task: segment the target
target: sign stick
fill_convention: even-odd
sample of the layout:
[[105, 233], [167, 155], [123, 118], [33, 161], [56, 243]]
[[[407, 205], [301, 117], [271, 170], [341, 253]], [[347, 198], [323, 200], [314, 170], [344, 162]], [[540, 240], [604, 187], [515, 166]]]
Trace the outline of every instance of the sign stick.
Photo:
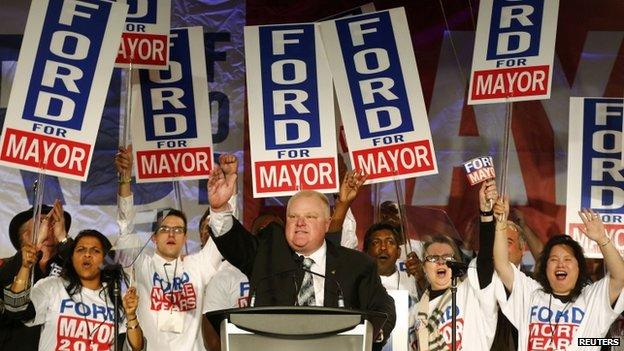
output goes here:
[[513, 108], [513, 102], [506, 102], [507, 110], [505, 122], [505, 127], [503, 139], [503, 149], [501, 167], [502, 165], [500, 188], [501, 186], [501, 196], [507, 195], [508, 170], [510, 141], [511, 128], [512, 124]]
[[406, 256], [413, 251], [410, 241], [406, 234], [406, 227], [407, 229], [405, 214], [404, 203], [402, 187], [400, 181], [401, 180], [393, 179], [399, 212], [399, 216], [401, 225], [401, 236], [405, 243], [405, 252]]
[[[43, 201], [43, 197], [45, 185], [45, 176], [44, 169], [41, 169], [41, 171], [38, 175], [38, 179], [34, 182], [33, 187], [33, 208], [32, 239], [32, 243], [36, 246], [38, 243], [39, 238], [38, 236], [41, 225], [40, 219], [41, 217], [41, 209]], [[32, 269], [30, 276], [30, 286], [32, 287], [34, 284], [34, 269]]]
[[120, 145], [121, 146], [126, 147], [129, 143], [131, 139], [130, 132], [130, 128], [132, 101], [132, 88], [133, 66], [133, 57], [131, 57], [128, 70], [126, 70], [127, 79], [126, 80], [126, 95], [127, 99], [126, 104], [126, 109], [122, 123], [123, 129], [123, 135], [120, 142], [124, 144]]

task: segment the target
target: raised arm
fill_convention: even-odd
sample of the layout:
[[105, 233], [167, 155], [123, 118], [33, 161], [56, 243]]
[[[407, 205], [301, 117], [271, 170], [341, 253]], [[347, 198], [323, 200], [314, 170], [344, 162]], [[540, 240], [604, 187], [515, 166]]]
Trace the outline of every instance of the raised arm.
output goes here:
[[117, 170], [119, 179], [118, 180], [118, 195], [121, 197], [127, 197], [132, 195], [131, 188], [132, 170], [133, 158], [132, 149], [132, 145], [128, 145], [127, 147], [120, 147], [118, 152], [115, 158], [115, 163]]
[[340, 186], [339, 192], [335, 202], [334, 210], [332, 216], [328, 232], [338, 232], [342, 230], [343, 222], [352, 203], [356, 198], [359, 192], [360, 188], [367, 179], [368, 175], [360, 171], [347, 171]]
[[615, 302], [621, 293], [624, 286], [624, 261], [619, 253], [613, 244], [611, 239], [608, 235], [599, 214], [590, 209], [585, 209], [579, 211], [579, 215], [585, 227], [581, 229], [587, 237], [597, 243], [603, 255], [606, 268], [610, 277], [609, 286], [609, 296], [611, 305]]
[[132, 145], [127, 146], [129, 147], [120, 147], [118, 152], [115, 156], [115, 164], [119, 178], [118, 183], [118, 202], [117, 221], [121, 236], [134, 233], [135, 208], [134, 208], [131, 187], [131, 178], [133, 162]]
[[494, 214], [496, 221], [496, 225], [494, 245], [493, 253], [495, 269], [499, 277], [508, 291], [511, 292], [513, 287], [514, 279], [514, 274], [513, 269], [509, 262], [508, 255], [507, 228], [507, 219], [509, 211], [509, 201], [508, 197], [503, 198], [499, 198], [494, 206]]
[[[216, 212], [222, 212], [227, 210], [232, 211], [233, 209], [229, 208], [228, 201], [234, 194], [236, 190], [237, 174], [235, 165], [237, 164], [236, 156], [228, 154], [222, 154], [219, 159], [219, 165], [213, 168], [209, 176], [208, 185], [207, 183], [211, 213]], [[232, 173], [232, 167], [234, 171]]]
[[493, 254], [494, 236], [494, 217], [492, 213], [494, 201], [498, 198], [498, 194], [495, 180], [489, 180], [482, 183], [479, 193], [479, 209], [480, 213], [479, 238], [479, 251], [477, 257], [477, 270], [480, 288], [482, 289], [488, 286], [491, 282], [494, 270]]

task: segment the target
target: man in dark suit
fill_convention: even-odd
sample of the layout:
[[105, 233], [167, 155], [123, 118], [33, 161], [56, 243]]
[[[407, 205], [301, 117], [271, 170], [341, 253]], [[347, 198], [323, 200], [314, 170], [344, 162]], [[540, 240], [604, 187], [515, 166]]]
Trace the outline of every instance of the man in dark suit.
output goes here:
[[[210, 225], [215, 243], [224, 257], [249, 277], [256, 299], [255, 306], [284, 306], [305, 305], [339, 307], [338, 282], [343, 293], [345, 307], [385, 313], [388, 317], [374, 344], [374, 349], [380, 349], [393, 328], [396, 319], [393, 301], [381, 283], [374, 261], [363, 253], [338, 246], [325, 239], [331, 220], [328, 200], [323, 194], [312, 191], [300, 191], [288, 201], [285, 227], [283, 231], [277, 226], [269, 226], [256, 237], [251, 235], [232, 215], [227, 201], [232, 194], [236, 180], [235, 173], [226, 178], [220, 168], [216, 166], [210, 177], [208, 186], [211, 209]], [[328, 277], [328, 279], [306, 273], [301, 267], [302, 263], [307, 269]], [[363, 178], [351, 181], [363, 182]]]

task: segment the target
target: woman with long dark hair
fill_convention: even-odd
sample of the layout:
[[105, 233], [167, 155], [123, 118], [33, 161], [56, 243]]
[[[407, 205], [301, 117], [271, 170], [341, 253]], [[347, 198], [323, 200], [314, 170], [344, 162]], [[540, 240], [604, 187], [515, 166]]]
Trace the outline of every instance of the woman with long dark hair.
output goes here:
[[624, 285], [624, 261], [610, 239], [598, 214], [591, 210], [584, 209], [578, 213], [583, 223], [581, 231], [599, 247], [609, 273], [602, 279], [593, 283], [589, 280], [582, 248], [574, 239], [566, 235], [552, 236], [545, 246], [537, 263], [537, 271], [535, 280], [527, 276], [508, 262], [506, 230], [506, 217], [509, 211], [508, 200], [498, 202], [495, 210], [497, 218], [494, 251], [495, 268], [503, 284], [510, 293], [508, 297], [500, 286], [496, 293], [501, 309], [505, 315], [518, 329], [518, 350], [599, 350], [599, 346], [594, 346], [593, 342], [586, 344], [584, 338], [596, 338], [605, 336], [611, 324], [624, 309], [624, 298], [622, 292]]
[[70, 245], [71, 258], [67, 259], [60, 277], [48, 277], [37, 282], [32, 288], [28, 288], [30, 272], [37, 258], [34, 246], [30, 243], [24, 243], [22, 250], [22, 266], [9, 290], [5, 290], [5, 299], [13, 315], [23, 320], [26, 325], [43, 325], [39, 346], [39, 350], [110, 350], [114, 339], [114, 318], [119, 316], [121, 336], [117, 345], [124, 345], [123, 341], [127, 335], [127, 345], [133, 350], [141, 350], [144, 345], [142, 333], [135, 313], [138, 302], [135, 289], [130, 288], [118, 305], [118, 310], [114, 310], [113, 295], [113, 284], [104, 275], [102, 269], [105, 262], [105, 257], [111, 253], [111, 243], [103, 234], [96, 230], [82, 230]]

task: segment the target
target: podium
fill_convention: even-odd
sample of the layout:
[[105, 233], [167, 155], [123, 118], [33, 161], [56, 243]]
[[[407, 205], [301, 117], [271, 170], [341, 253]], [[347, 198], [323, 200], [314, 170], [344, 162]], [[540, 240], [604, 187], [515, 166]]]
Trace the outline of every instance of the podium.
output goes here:
[[370, 351], [372, 347], [373, 337], [385, 322], [387, 318], [384, 313], [353, 310], [342, 308], [278, 306], [274, 307], [259, 307], [223, 310], [211, 312], [205, 314], [216, 330], [220, 330], [221, 342], [221, 351], [316, 351], [320, 350], [363, 351]]

